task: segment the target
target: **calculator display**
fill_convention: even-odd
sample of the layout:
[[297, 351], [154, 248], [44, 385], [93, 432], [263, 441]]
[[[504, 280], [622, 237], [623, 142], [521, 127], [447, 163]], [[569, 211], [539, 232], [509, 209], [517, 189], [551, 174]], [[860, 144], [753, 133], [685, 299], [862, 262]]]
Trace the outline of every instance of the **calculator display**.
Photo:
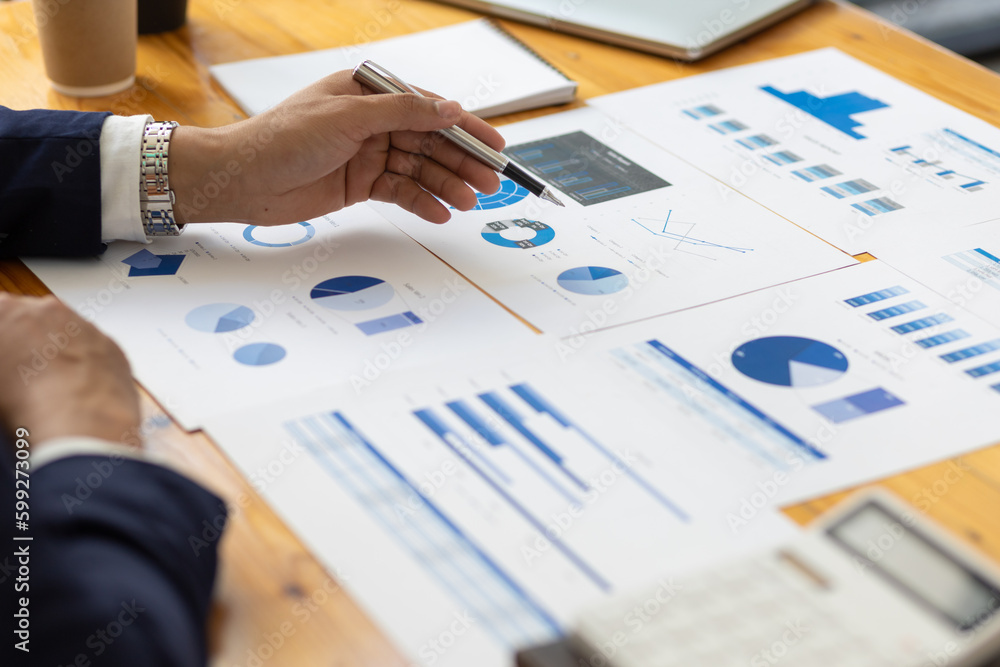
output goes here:
[[989, 620], [1000, 611], [1000, 590], [945, 551], [912, 526], [913, 522], [888, 512], [879, 504], [873, 502], [864, 505], [826, 530], [827, 534], [838, 544], [852, 554], [859, 566], [876, 572], [910, 597], [942, 616], [962, 630], [968, 630]]

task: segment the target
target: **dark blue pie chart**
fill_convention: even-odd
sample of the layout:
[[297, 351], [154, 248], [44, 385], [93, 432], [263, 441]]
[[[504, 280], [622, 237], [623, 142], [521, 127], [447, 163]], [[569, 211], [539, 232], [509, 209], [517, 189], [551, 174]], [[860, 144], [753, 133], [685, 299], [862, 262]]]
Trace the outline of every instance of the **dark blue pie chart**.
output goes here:
[[333, 310], [348, 311], [366, 310], [378, 307], [391, 301], [396, 293], [392, 285], [378, 278], [367, 276], [352, 275], [333, 278], [324, 281], [316, 285], [311, 291], [310, 296], [317, 305]]
[[735, 368], [744, 375], [758, 381], [773, 385], [791, 387], [812, 387], [835, 381], [847, 371], [849, 365], [846, 356], [835, 347], [810, 338], [787, 336], [775, 336], [756, 339], [743, 344], [733, 352], [731, 359]]

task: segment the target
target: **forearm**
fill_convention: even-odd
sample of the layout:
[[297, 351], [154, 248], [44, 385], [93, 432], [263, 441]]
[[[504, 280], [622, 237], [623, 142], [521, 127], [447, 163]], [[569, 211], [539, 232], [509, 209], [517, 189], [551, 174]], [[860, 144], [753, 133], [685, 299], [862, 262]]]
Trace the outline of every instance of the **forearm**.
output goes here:
[[241, 155], [232, 149], [233, 126], [212, 129], [187, 126], [180, 126], [175, 129], [171, 140], [170, 183], [175, 196], [174, 213], [176, 221], [180, 224], [207, 222], [243, 222], [245, 217], [242, 213], [239, 180], [248, 167], [247, 154]]

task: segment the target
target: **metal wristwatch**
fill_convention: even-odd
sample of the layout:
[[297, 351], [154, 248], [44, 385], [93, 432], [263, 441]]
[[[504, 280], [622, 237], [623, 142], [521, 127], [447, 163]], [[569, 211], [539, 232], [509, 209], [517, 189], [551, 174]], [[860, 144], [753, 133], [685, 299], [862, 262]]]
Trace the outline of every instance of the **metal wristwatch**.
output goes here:
[[176, 236], [180, 234], [183, 228], [176, 223], [173, 212], [174, 194], [169, 186], [168, 167], [168, 158], [171, 134], [179, 123], [172, 122], [150, 122], [146, 124], [143, 134], [140, 152], [140, 213], [144, 230], [147, 237]]

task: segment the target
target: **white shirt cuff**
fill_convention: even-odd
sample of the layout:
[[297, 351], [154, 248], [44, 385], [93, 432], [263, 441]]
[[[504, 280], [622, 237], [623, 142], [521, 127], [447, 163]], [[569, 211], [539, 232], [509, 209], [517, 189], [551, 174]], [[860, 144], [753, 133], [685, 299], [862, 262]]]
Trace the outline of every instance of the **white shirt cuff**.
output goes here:
[[126, 117], [113, 115], [105, 118], [100, 138], [101, 196], [102, 212], [102, 242], [121, 240], [148, 243], [141, 221], [139, 210], [140, 153], [143, 131], [146, 123], [153, 120], [149, 115], [130, 116]]
[[114, 456], [139, 460], [145, 460], [143, 450], [119, 443], [115, 443], [91, 437], [79, 436], [81, 437], [62, 437], [49, 440], [37, 453], [32, 452], [30, 458], [32, 469], [36, 470], [42, 466], [67, 457], [83, 455]]

